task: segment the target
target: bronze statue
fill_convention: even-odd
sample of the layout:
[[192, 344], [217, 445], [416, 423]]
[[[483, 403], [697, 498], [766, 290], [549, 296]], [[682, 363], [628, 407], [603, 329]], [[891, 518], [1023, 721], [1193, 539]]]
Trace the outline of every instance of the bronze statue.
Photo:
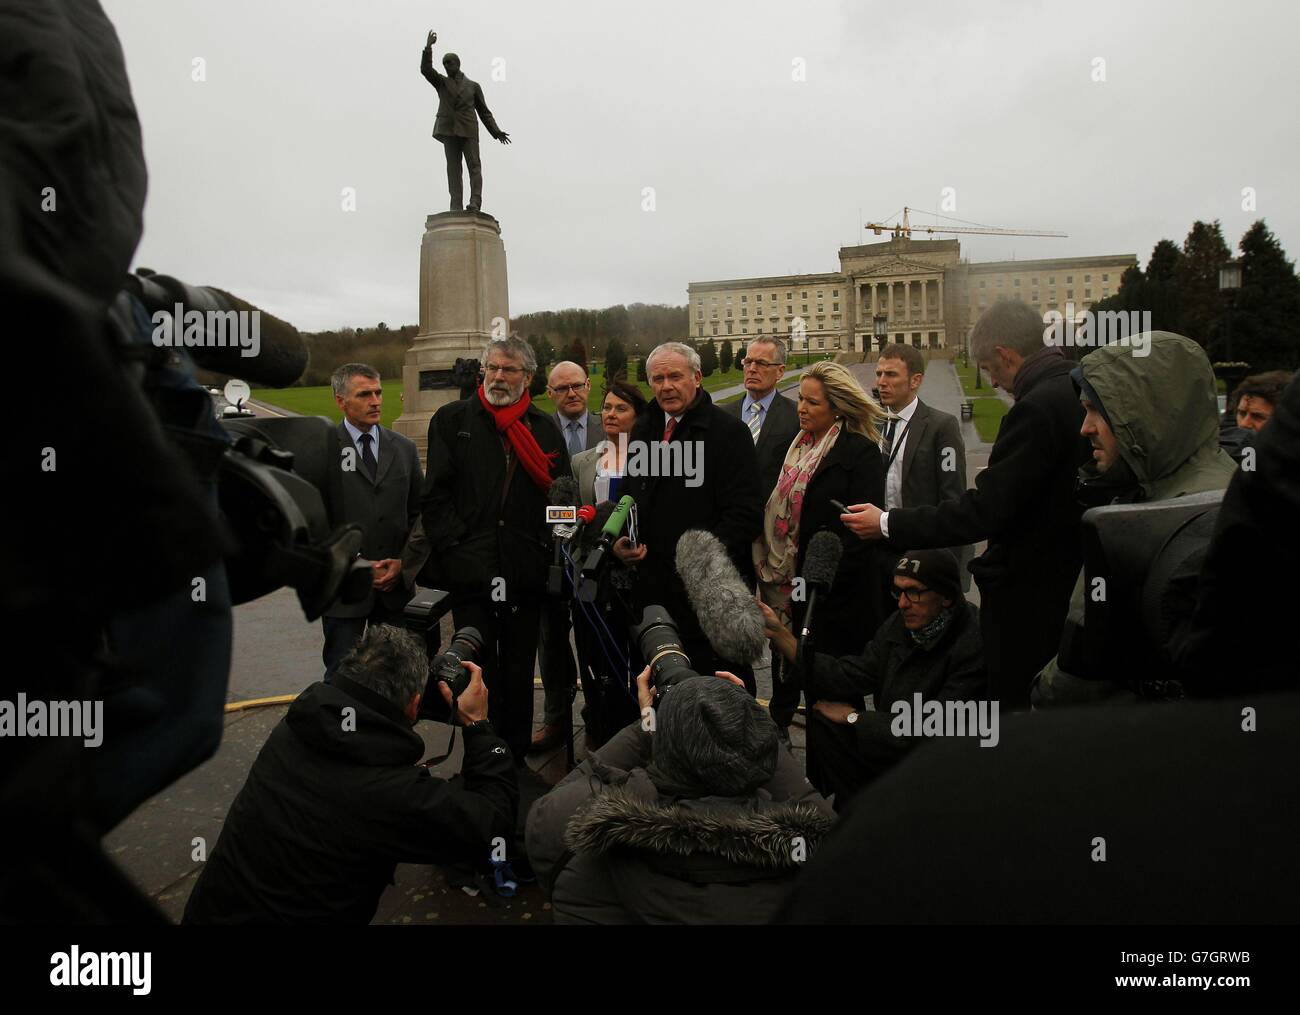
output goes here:
[[485, 102], [480, 86], [461, 73], [459, 56], [447, 52], [442, 61], [446, 74], [439, 74], [432, 66], [432, 48], [437, 39], [436, 32], [429, 31], [421, 62], [421, 72], [438, 92], [439, 106], [432, 135], [444, 145], [452, 212], [463, 210], [463, 180], [461, 166], [462, 155], [469, 172], [471, 190], [469, 211], [481, 211], [482, 183], [478, 123], [480, 117], [492, 137], [507, 145], [511, 143], [509, 135], [499, 128]]

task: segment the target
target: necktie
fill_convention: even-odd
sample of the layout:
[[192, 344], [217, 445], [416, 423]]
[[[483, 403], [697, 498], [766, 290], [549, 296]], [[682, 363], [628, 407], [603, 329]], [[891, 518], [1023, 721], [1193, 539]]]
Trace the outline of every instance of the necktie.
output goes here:
[[678, 421], [674, 418], [670, 417], [665, 427], [663, 441], [667, 444], [671, 439], [672, 435], [675, 430]]
[[884, 437], [885, 443], [884, 450], [886, 457], [892, 452], [893, 444], [895, 437], [895, 431], [897, 419], [892, 417], [887, 424]]
[[377, 462], [373, 452], [371, 449], [372, 435], [368, 433], [362, 433], [359, 439], [362, 446], [362, 452], [361, 459], [366, 473], [373, 483], [377, 469]]
[[761, 416], [762, 408], [761, 403], [753, 402], [750, 408], [750, 417], [748, 421], [748, 425], [755, 444], [759, 438], [762, 426], [762, 420]]
[[570, 421], [567, 426], [568, 434], [567, 443], [571, 456], [579, 453], [583, 451], [583, 444], [578, 421]]

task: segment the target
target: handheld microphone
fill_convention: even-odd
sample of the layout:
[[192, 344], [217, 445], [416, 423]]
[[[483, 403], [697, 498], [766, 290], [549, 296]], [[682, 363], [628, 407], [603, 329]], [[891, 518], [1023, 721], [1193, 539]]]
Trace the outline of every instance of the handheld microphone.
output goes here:
[[631, 495], [624, 495], [618, 502], [613, 512], [603, 526], [596, 546], [588, 556], [582, 569], [583, 578], [594, 578], [603, 564], [607, 553], [620, 536], [629, 516], [634, 500]]
[[844, 550], [839, 537], [830, 531], [823, 530], [816, 533], [810, 541], [804, 564], [802, 577], [808, 590], [808, 601], [799, 638], [799, 654], [802, 659], [805, 644], [809, 639], [818, 593], [830, 590]]
[[752, 594], [721, 542], [713, 534], [703, 530], [688, 530], [678, 540], [675, 556], [675, 566], [701, 630], [719, 656], [731, 662], [749, 664], [760, 659], [767, 643], [763, 615]]
[[[563, 569], [561, 552], [564, 541], [570, 537], [575, 530], [574, 526], [560, 524], [552, 526], [553, 542], [553, 561], [548, 570], [547, 591], [551, 596], [560, 596], [563, 590]], [[551, 507], [571, 507], [577, 499], [578, 491], [576, 482], [572, 476], [561, 476], [552, 481], [548, 493], [548, 502]]]

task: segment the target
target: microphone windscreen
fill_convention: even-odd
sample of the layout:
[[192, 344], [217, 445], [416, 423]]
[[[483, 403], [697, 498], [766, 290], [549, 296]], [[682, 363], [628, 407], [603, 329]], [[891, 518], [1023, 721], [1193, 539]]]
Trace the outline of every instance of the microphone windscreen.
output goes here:
[[576, 506], [578, 501], [578, 490], [576, 481], [572, 476], [562, 475], [552, 481], [548, 495], [550, 506]]
[[705, 530], [688, 530], [678, 540], [675, 558], [675, 565], [701, 629], [718, 655], [729, 661], [746, 664], [759, 660], [766, 645], [765, 626], [762, 613], [748, 587], [720, 541]]
[[805, 558], [802, 577], [808, 585], [830, 587], [837, 571], [843, 551], [843, 546], [839, 537], [831, 531], [821, 530], [811, 538]]

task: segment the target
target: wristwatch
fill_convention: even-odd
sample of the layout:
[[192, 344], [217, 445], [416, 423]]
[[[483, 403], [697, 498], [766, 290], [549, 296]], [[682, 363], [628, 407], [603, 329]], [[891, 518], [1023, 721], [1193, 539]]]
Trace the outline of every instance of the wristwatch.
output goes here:
[[859, 712], [855, 710], [850, 712], [846, 717], [847, 724], [855, 724], [859, 718]]
[[468, 730], [490, 725], [490, 719], [484, 718], [465, 725], [463, 729]]

